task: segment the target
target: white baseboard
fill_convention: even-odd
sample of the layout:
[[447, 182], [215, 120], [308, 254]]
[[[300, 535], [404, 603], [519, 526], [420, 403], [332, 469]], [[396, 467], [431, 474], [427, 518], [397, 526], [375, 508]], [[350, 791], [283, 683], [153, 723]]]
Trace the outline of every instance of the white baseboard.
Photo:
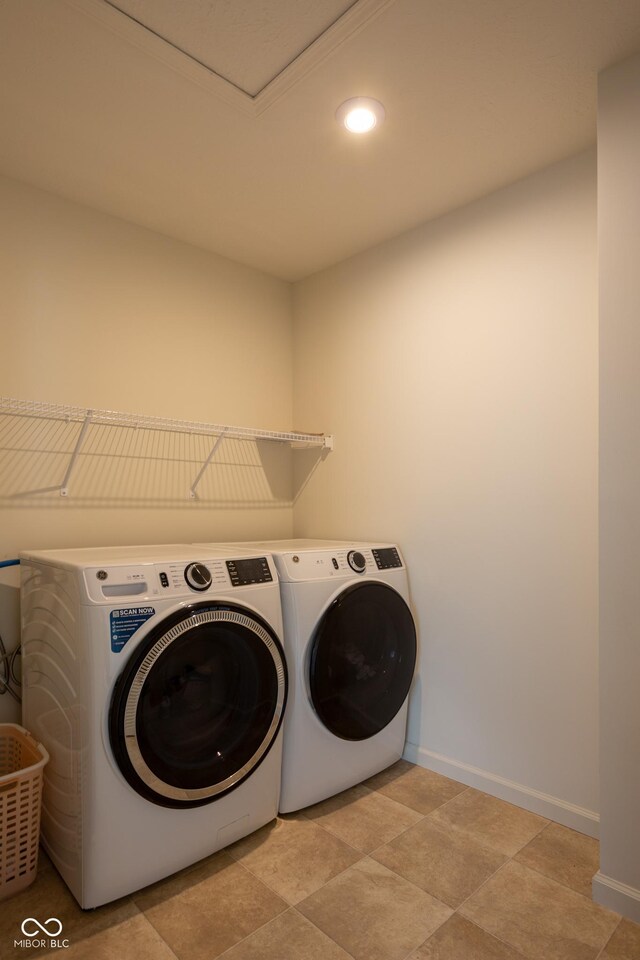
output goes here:
[[597, 838], [599, 834], [599, 815], [595, 812], [498, 776], [470, 765], [456, 761], [413, 744], [406, 742], [403, 757], [412, 762], [530, 811], [587, 835]]
[[640, 890], [636, 889], [603, 874], [599, 871], [594, 877], [592, 883], [593, 900], [602, 906], [613, 910], [638, 923], [640, 922]]

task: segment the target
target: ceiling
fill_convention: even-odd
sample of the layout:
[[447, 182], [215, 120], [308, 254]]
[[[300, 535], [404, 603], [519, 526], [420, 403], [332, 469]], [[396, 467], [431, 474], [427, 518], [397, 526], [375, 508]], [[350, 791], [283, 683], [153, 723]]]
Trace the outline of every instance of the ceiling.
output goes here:
[[276, 0], [175, 0], [108, 0], [111, 6], [123, 13], [243, 92], [253, 99], [355, 4], [355, 0]]
[[[597, 71], [640, 49], [640, 2], [633, 0], [323, 0], [0, 0], [0, 172], [289, 280], [308, 275], [591, 145], [595, 139]], [[335, 120], [335, 110], [344, 99], [360, 95], [376, 97], [386, 106], [386, 122], [367, 137], [350, 136]]]

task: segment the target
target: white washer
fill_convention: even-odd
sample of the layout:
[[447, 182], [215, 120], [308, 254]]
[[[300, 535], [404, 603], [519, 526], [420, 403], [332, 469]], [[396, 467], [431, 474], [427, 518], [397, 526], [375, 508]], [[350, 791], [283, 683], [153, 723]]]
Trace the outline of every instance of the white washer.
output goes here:
[[277, 572], [268, 554], [250, 557], [218, 547], [158, 546], [22, 553], [23, 683], [23, 723], [52, 755], [45, 772], [42, 824], [43, 844], [82, 908], [94, 907], [134, 891], [188, 865], [264, 825], [277, 815], [281, 768], [282, 722], [287, 693], [287, 673], [281, 641], [282, 625]]
[[290, 681], [289, 699], [285, 719], [280, 812], [291, 812], [320, 801], [362, 781], [394, 763], [403, 754], [406, 732], [407, 702], [416, 664], [416, 631], [410, 605], [406, 566], [396, 545], [313, 540], [289, 540], [240, 545], [272, 553], [280, 580], [284, 627], [284, 637]]

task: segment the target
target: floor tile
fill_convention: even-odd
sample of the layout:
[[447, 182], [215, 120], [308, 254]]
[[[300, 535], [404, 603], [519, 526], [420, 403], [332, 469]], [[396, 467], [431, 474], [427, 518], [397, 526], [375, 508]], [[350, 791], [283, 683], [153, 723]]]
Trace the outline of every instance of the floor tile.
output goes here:
[[149, 921], [141, 913], [131, 918], [82, 940], [72, 938], [68, 949], [64, 949], [65, 960], [138, 960], [176, 960], [176, 956]]
[[351, 956], [292, 907], [261, 928], [231, 949], [225, 954], [223, 960], [351, 960]]
[[425, 815], [468, 788], [464, 785], [431, 771], [400, 759], [397, 763], [366, 781], [364, 785]]
[[522, 960], [522, 955], [510, 946], [498, 940], [458, 914], [454, 914], [416, 951], [410, 955], [409, 960]]
[[427, 817], [391, 842], [372, 853], [373, 858], [455, 909], [496, 871], [507, 859], [504, 855], [485, 846], [463, 832], [443, 827]]
[[229, 848], [230, 855], [244, 865], [273, 890], [291, 904], [295, 904], [317, 890], [325, 883], [361, 858], [362, 854], [305, 817], [297, 816], [278, 819], [274, 825], [270, 825], [239, 841]]
[[23, 891], [0, 903], [0, 956], [4, 956], [3, 950], [6, 944], [10, 944], [12, 956], [22, 953], [33, 953], [33, 950], [12, 947], [14, 940], [24, 938], [20, 925], [27, 917], [34, 917], [42, 922], [54, 916], [63, 924], [62, 938], [69, 938], [71, 942], [85, 938], [138, 915], [138, 908], [130, 898], [126, 897], [94, 910], [83, 911], [46, 855], [40, 854], [38, 872], [35, 881]]
[[422, 818], [421, 814], [381, 794], [359, 785], [355, 787], [305, 810], [304, 815], [359, 850], [368, 853], [397, 836]]
[[12, 947], [25, 917], [59, 917], [71, 946], [64, 953], [73, 960], [215, 960], [222, 954], [228, 960], [443, 960], [640, 960], [640, 927], [591, 901], [591, 879], [598, 867], [598, 841], [403, 761], [363, 784], [276, 823], [169, 878], [97, 910], [82, 911], [46, 855], [41, 855], [38, 877], [31, 887], [0, 905], [0, 956], [8, 942], [14, 956], [28, 951]]
[[548, 824], [548, 820], [485, 793], [472, 789], [468, 789], [431, 814], [431, 819], [445, 828], [455, 827], [487, 846], [510, 857], [528, 843]]
[[211, 857], [191, 870], [169, 878], [134, 895], [135, 902], [180, 960], [211, 960], [253, 932], [288, 907], [285, 902], [223, 851]]
[[640, 925], [623, 918], [606, 947], [599, 960], [638, 960], [640, 956]]
[[594, 960], [611, 935], [619, 920], [618, 915], [601, 907], [574, 891], [514, 861], [510, 861], [460, 908], [461, 913], [498, 938], [512, 945], [531, 960]]
[[331, 881], [299, 905], [299, 910], [357, 960], [401, 960], [422, 943], [452, 914], [449, 908], [405, 880], [369, 858], [365, 858]]
[[592, 879], [599, 867], [599, 844], [597, 840], [555, 823], [551, 823], [515, 856], [515, 860], [565, 885], [590, 898], [592, 893]]

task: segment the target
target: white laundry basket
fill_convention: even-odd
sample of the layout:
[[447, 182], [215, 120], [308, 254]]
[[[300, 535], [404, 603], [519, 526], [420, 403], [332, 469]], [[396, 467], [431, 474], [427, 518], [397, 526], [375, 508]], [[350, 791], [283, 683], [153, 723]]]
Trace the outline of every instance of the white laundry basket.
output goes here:
[[1, 723], [0, 728], [0, 901], [24, 889], [36, 878], [39, 842], [43, 770], [50, 757], [45, 748], [35, 740], [25, 728], [13, 723]]

